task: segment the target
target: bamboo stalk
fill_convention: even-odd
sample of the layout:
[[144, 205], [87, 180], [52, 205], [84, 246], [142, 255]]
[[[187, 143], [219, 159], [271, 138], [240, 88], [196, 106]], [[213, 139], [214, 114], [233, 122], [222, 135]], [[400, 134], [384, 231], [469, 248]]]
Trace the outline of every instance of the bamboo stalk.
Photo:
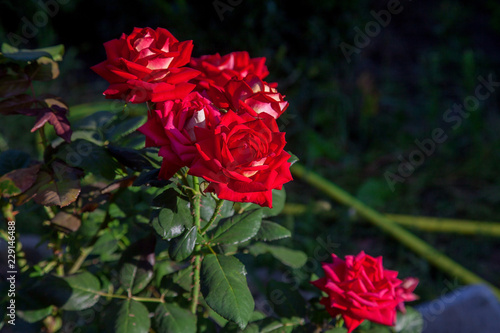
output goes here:
[[[428, 232], [455, 233], [465, 235], [479, 235], [493, 237], [500, 237], [500, 223], [498, 222], [471, 220], [444, 218], [421, 216], [413, 216], [401, 214], [385, 214], [385, 216], [400, 225]], [[335, 212], [329, 208], [316, 208], [316, 205], [312, 208], [306, 205], [297, 203], [286, 203], [282, 211], [283, 215], [302, 215], [309, 211], [315, 214], [317, 214], [335, 217]]]
[[466, 284], [486, 284], [496, 295], [500, 300], [500, 289], [480, 277], [462, 266], [424, 241], [395, 223], [389, 218], [367, 206], [331, 182], [315, 173], [307, 169], [299, 163], [295, 163], [291, 169], [293, 175], [297, 178], [301, 179], [310, 185], [322, 191], [333, 199], [356, 210], [358, 214], [396, 239], [435, 266], [450, 275], [456, 277]]
[[387, 217], [398, 224], [413, 228], [416, 228], [425, 231], [433, 232], [456, 233], [467, 235], [480, 235], [496, 237], [500, 237], [500, 223], [496, 222], [491, 222], [468, 220], [442, 218], [419, 216], [412, 216], [396, 214], [386, 214]]

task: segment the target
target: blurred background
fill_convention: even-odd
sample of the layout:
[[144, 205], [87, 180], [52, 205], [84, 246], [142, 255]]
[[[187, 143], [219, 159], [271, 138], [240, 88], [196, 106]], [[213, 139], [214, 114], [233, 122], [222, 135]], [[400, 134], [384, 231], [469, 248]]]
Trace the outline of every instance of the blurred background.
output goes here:
[[[278, 82], [278, 88], [290, 105], [280, 124], [287, 133], [288, 149], [299, 157], [300, 161], [381, 212], [490, 221], [496, 221], [500, 199], [500, 117], [499, 106], [500, 56], [500, 3], [494, 0], [462, 1], [447, 0], [419, 1], [318, 0], [314, 2], [227, 0], [197, 2], [156, 0], [116, 2], [96, 0], [0, 1], [0, 40], [25, 49], [64, 44], [66, 49], [59, 79], [37, 88], [60, 96], [71, 106], [105, 101], [102, 93], [108, 84], [88, 68], [105, 59], [103, 43], [137, 27], [162, 27], [171, 31], [178, 40], [194, 40], [193, 56], [245, 50], [253, 57], [266, 57], [269, 70], [268, 82]], [[416, 292], [426, 301], [458, 286], [458, 281], [438, 270], [374, 227], [360, 220], [351, 212], [300, 181], [287, 184], [288, 202], [305, 205], [305, 213], [280, 217], [295, 231], [294, 242], [310, 255], [317, 245], [316, 237], [328, 235], [335, 244], [339, 255], [357, 253], [362, 250], [374, 256], [383, 254], [386, 267], [400, 271], [402, 276], [418, 276], [422, 281]], [[483, 236], [460, 236], [415, 231], [418, 235], [466, 267], [496, 285], [500, 285], [500, 240]], [[10, 115], [0, 121], [0, 150], [14, 148], [26, 150], [35, 138], [28, 134], [34, 120]], [[431, 153], [426, 154], [416, 142], [430, 142], [436, 129], [442, 129]], [[454, 104], [473, 103], [462, 113], [449, 111]], [[484, 97], [476, 104], [478, 88]], [[415, 164], [405, 171], [402, 165]], [[315, 211], [319, 202], [323, 213]]]

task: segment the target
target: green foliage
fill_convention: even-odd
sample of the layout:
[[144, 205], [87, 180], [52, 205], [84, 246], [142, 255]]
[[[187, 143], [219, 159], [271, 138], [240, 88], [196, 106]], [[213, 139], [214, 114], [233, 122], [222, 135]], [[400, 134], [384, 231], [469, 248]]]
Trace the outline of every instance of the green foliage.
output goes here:
[[115, 301], [107, 310], [105, 316], [105, 322], [106, 332], [129, 333], [145, 333], [149, 331], [151, 323], [150, 324], [149, 312], [146, 306], [139, 302], [132, 300]]
[[255, 238], [256, 240], [267, 241], [272, 241], [291, 237], [291, 232], [286, 228], [277, 223], [270, 221], [262, 220], [260, 228]]
[[224, 256], [209, 254], [203, 259], [201, 273], [201, 290], [205, 300], [212, 310], [224, 318], [235, 322], [242, 329], [246, 327], [254, 309], [254, 301], [247, 284], [245, 267], [237, 258], [230, 256]]
[[163, 303], [158, 305], [155, 311], [153, 326], [158, 332], [187, 333], [193, 333], [197, 332], [196, 324], [197, 320], [196, 316], [187, 310], [174, 303]]
[[422, 315], [418, 311], [411, 307], [406, 307], [406, 313], [398, 313], [396, 323], [394, 327], [395, 332], [400, 333], [398, 332], [411, 333], [418, 333], [422, 332], [424, 323]]
[[211, 233], [211, 242], [215, 244], [236, 244], [244, 242], [254, 237], [259, 232], [263, 214], [261, 209], [246, 212], [221, 220], [218, 226]]
[[[319, 223], [282, 216], [287, 198], [309, 200], [314, 197], [301, 189], [273, 190], [273, 208], [263, 208], [255, 204], [222, 202], [215, 195], [200, 192], [184, 169], [170, 180], [158, 179], [161, 162], [156, 148], [144, 148], [144, 138], [136, 131], [146, 121], [147, 109], [118, 103], [86, 103], [69, 107], [60, 97], [38, 92], [55, 87], [65, 96], [79, 98], [80, 90], [64, 76], [63, 45], [34, 49], [17, 48], [3, 43], [0, 56], [0, 115], [13, 121], [28, 119], [29, 125], [19, 142], [26, 145], [36, 142], [31, 154], [15, 150], [3, 150], [6, 138], [19, 136], [15, 127], [0, 133], [0, 201], [4, 214], [13, 213], [30, 223], [19, 227], [41, 233], [40, 244], [48, 243], [49, 254], [36, 262], [28, 262], [19, 256], [19, 317], [29, 324], [31, 330], [57, 331], [57, 325], [76, 322], [79, 329], [86, 332], [220, 332], [305, 332], [310, 331], [345, 332], [344, 328], [331, 328], [331, 319], [317, 300], [302, 292], [303, 285], [273, 281], [265, 274], [285, 274], [294, 281], [308, 281], [314, 274], [305, 263], [320, 264], [308, 236], [325, 233], [328, 227]], [[228, 16], [224, 24], [241, 24], [248, 32], [255, 26], [274, 32], [261, 37], [275, 42], [270, 49], [256, 36], [237, 37], [230, 51], [251, 44], [252, 56], [268, 56], [268, 67], [275, 66], [280, 84], [290, 88], [290, 117], [284, 120], [289, 132], [299, 134], [289, 140], [303, 150], [305, 160], [311, 164], [326, 157], [325, 164], [331, 166], [330, 158], [338, 159], [348, 148], [361, 153], [369, 137], [366, 124], [381, 122], [368, 114], [379, 112], [377, 94], [366, 96], [362, 114], [353, 116], [347, 113], [356, 110], [354, 99], [339, 92], [343, 88], [336, 76], [346, 70], [338, 65], [339, 55], [334, 52], [324, 54], [322, 50], [335, 42], [364, 12], [356, 4], [322, 1], [303, 7], [304, 11], [332, 17], [340, 12], [339, 28], [331, 29], [319, 16], [290, 25], [291, 5], [279, 1], [252, 8], [248, 3], [233, 9], [249, 15], [243, 20]], [[359, 180], [351, 171], [374, 160], [370, 157], [346, 159], [331, 169], [332, 173], [346, 172], [345, 182], [358, 188], [358, 198], [382, 209], [391, 200], [401, 200], [376, 179]], [[178, 12], [207, 16], [202, 9], [197, 13], [183, 0], [171, 6], [155, 0], [155, 5], [175, 20], [179, 30], [189, 32], [193, 25], [182, 21]], [[417, 313], [409, 308], [407, 315], [398, 317], [397, 332], [418, 332], [422, 325]], [[464, 80], [469, 87], [474, 78], [476, 53], [468, 52], [463, 55]], [[216, 43], [228, 49], [227, 36], [221, 33], [214, 43], [202, 38], [197, 52], [213, 53]], [[272, 315], [256, 311], [254, 297], [269, 299], [274, 307]], [[308, 56], [290, 61], [291, 44], [304, 49]], [[347, 132], [341, 125], [359, 116], [359, 123], [353, 122], [353, 130]], [[431, 60], [432, 71], [441, 71], [440, 57]], [[84, 323], [82, 311], [89, 311], [96, 319]], [[368, 326], [367, 332], [384, 332], [385, 327]], [[429, 84], [441, 84], [437, 75]], [[200, 35], [208, 36], [210, 29], [202, 29]], [[307, 150], [297, 138], [308, 141]], [[294, 163], [299, 159], [293, 154], [288, 162]], [[5, 307], [2, 302], [0, 316], [4, 317]], [[359, 134], [361, 142], [350, 142]], [[214, 25], [209, 16], [204, 22]], [[81, 81], [76, 74], [70, 80]], [[196, 295], [199, 280], [201, 293]], [[88, 57], [98, 52], [85, 52]]]
[[122, 286], [132, 294], [135, 295], [144, 289], [153, 278], [153, 269], [155, 262], [155, 249], [156, 239], [152, 234], [130, 245], [122, 254], [119, 275], [119, 279]]
[[169, 250], [169, 254], [171, 258], [177, 261], [181, 261], [186, 259], [190, 256], [194, 249], [196, 243], [197, 237], [197, 227], [193, 225], [190, 229], [185, 229], [183, 233], [179, 236], [172, 239], [170, 245]]

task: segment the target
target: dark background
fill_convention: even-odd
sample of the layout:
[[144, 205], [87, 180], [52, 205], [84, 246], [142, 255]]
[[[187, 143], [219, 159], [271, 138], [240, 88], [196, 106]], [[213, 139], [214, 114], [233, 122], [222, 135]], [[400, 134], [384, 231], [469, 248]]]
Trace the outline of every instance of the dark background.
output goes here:
[[[246, 50], [254, 57], [266, 56], [270, 74], [267, 81], [280, 83], [278, 88], [290, 105], [280, 124], [287, 133], [288, 149], [297, 155], [303, 164], [315, 170], [378, 210], [392, 213], [496, 221], [500, 199], [499, 169], [500, 161], [500, 132], [499, 93], [495, 92], [454, 130], [442, 117], [448, 109], [474, 93], [479, 75], [500, 80], [500, 4], [496, 1], [401, 1], [402, 11], [391, 16], [391, 22], [347, 61], [339, 46], [343, 41], [355, 47], [356, 27], [364, 31], [366, 23], [376, 22], [370, 11], [387, 10], [387, 1], [255, 1], [243, 0], [220, 16], [212, 1], [199, 2], [154, 0], [142, 1], [65, 0], [56, 13], [27, 43], [18, 47], [31, 48], [62, 44], [67, 48], [59, 79], [43, 88], [64, 98], [70, 105], [103, 101], [102, 92], [108, 84], [88, 68], [106, 58], [102, 43], [133, 31], [133, 27], [162, 27], [171, 31], [178, 40], [194, 40], [193, 56]], [[372, 255], [384, 255], [390, 268], [400, 270], [403, 276], [416, 275], [423, 281], [418, 291], [424, 299], [436, 296], [458, 284], [453, 278], [437, 270], [373, 227], [358, 220], [346, 209], [299, 181], [287, 185], [289, 202], [311, 205], [322, 200], [333, 207], [336, 217], [308, 214], [286, 219], [295, 229], [298, 246], [310, 251], [314, 248], [316, 236], [330, 234], [339, 245], [338, 254], [358, 253], [361, 249]], [[500, 252], [498, 240], [481, 236], [459, 236], [416, 232], [420, 236], [465, 266], [495, 284], [500, 285]], [[442, 128], [448, 137], [410, 176], [395, 184], [393, 192], [385, 179], [386, 171], [397, 173], [401, 155], [405, 160], [417, 148], [415, 141], [430, 138], [434, 128]], [[0, 1], [0, 40], [7, 41], [9, 32], [22, 36], [26, 19], [30, 22], [41, 8], [38, 1]], [[19, 139], [19, 131], [30, 126], [20, 121], [0, 124], [2, 138], [1, 151], [25, 143]]]

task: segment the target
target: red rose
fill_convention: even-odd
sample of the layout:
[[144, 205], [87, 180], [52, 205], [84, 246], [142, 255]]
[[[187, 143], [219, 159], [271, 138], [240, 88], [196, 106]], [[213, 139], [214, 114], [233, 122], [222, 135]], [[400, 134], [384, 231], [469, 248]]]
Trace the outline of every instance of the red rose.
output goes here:
[[406, 314], [406, 310], [403, 302], [407, 302], [417, 300], [419, 297], [415, 294], [413, 292], [420, 281], [418, 279], [413, 277], [404, 278], [401, 285], [397, 287], [396, 292], [397, 293], [399, 297], [401, 297], [403, 301], [398, 304], [397, 309], [398, 310]]
[[197, 153], [194, 143], [196, 139], [194, 127], [211, 129], [220, 122], [220, 112], [212, 106], [210, 101], [206, 99], [196, 92], [191, 92], [184, 100], [170, 101], [156, 103], [153, 111], [149, 113], [147, 122], [142, 126], [138, 130], [146, 136], [146, 147], [161, 147], [158, 155], [163, 157], [163, 161], [159, 176], [165, 179], [169, 179], [181, 168], [185, 166], [189, 166]]
[[264, 113], [258, 119], [248, 114], [239, 115], [231, 111], [223, 115], [220, 124], [211, 130], [195, 128], [197, 140], [196, 146], [199, 155], [190, 167], [189, 174], [201, 177], [210, 182], [206, 192], [215, 192], [219, 198], [237, 202], [251, 202], [263, 206], [272, 207], [272, 189], [281, 189], [283, 184], [293, 179], [290, 172], [289, 154], [283, 150], [286, 143], [285, 138], [285, 133], [279, 132], [276, 120]]
[[230, 80], [234, 78], [238, 79], [242, 79], [249, 75], [255, 75], [263, 80], [269, 73], [265, 63], [266, 58], [262, 57], [256, 58], [250, 58], [248, 52], [244, 51], [230, 53], [221, 57], [219, 53], [212, 55], [206, 55], [199, 58], [192, 58], [189, 66], [201, 72], [201, 74], [192, 81], [197, 83], [197, 89], [201, 91], [207, 89], [211, 84], [222, 88]]
[[186, 83], [200, 73], [195, 70], [184, 66], [189, 62], [193, 46], [191, 41], [179, 42], [168, 30], [161, 28], [154, 30], [150, 28], [135, 28], [129, 36], [124, 34], [119, 38], [104, 43], [108, 59], [90, 68], [109, 82], [111, 86], [104, 92], [105, 98], [122, 99], [128, 102], [140, 103], [152, 100], [153, 102], [171, 99], [182, 98], [194, 89], [194, 84]]
[[284, 101], [284, 97], [276, 89], [276, 84], [270, 84], [262, 80], [255, 75], [251, 75], [242, 80], [233, 79], [227, 82], [223, 89], [215, 86], [210, 86], [206, 93], [218, 108], [223, 109], [231, 109], [240, 114], [245, 113], [255, 116], [266, 113], [276, 119], [288, 108], [288, 102]]
[[349, 333], [351, 332], [366, 319], [376, 323], [391, 326], [395, 324], [396, 316], [396, 308], [398, 304], [405, 301], [398, 290], [402, 282], [397, 276], [398, 272], [384, 269], [382, 265], [382, 257], [374, 258], [362, 252], [355, 256], [349, 255], [345, 257], [345, 261], [332, 254], [333, 263], [323, 263], [322, 266], [326, 277], [310, 282], [328, 295], [319, 300], [333, 318], [341, 313]]

